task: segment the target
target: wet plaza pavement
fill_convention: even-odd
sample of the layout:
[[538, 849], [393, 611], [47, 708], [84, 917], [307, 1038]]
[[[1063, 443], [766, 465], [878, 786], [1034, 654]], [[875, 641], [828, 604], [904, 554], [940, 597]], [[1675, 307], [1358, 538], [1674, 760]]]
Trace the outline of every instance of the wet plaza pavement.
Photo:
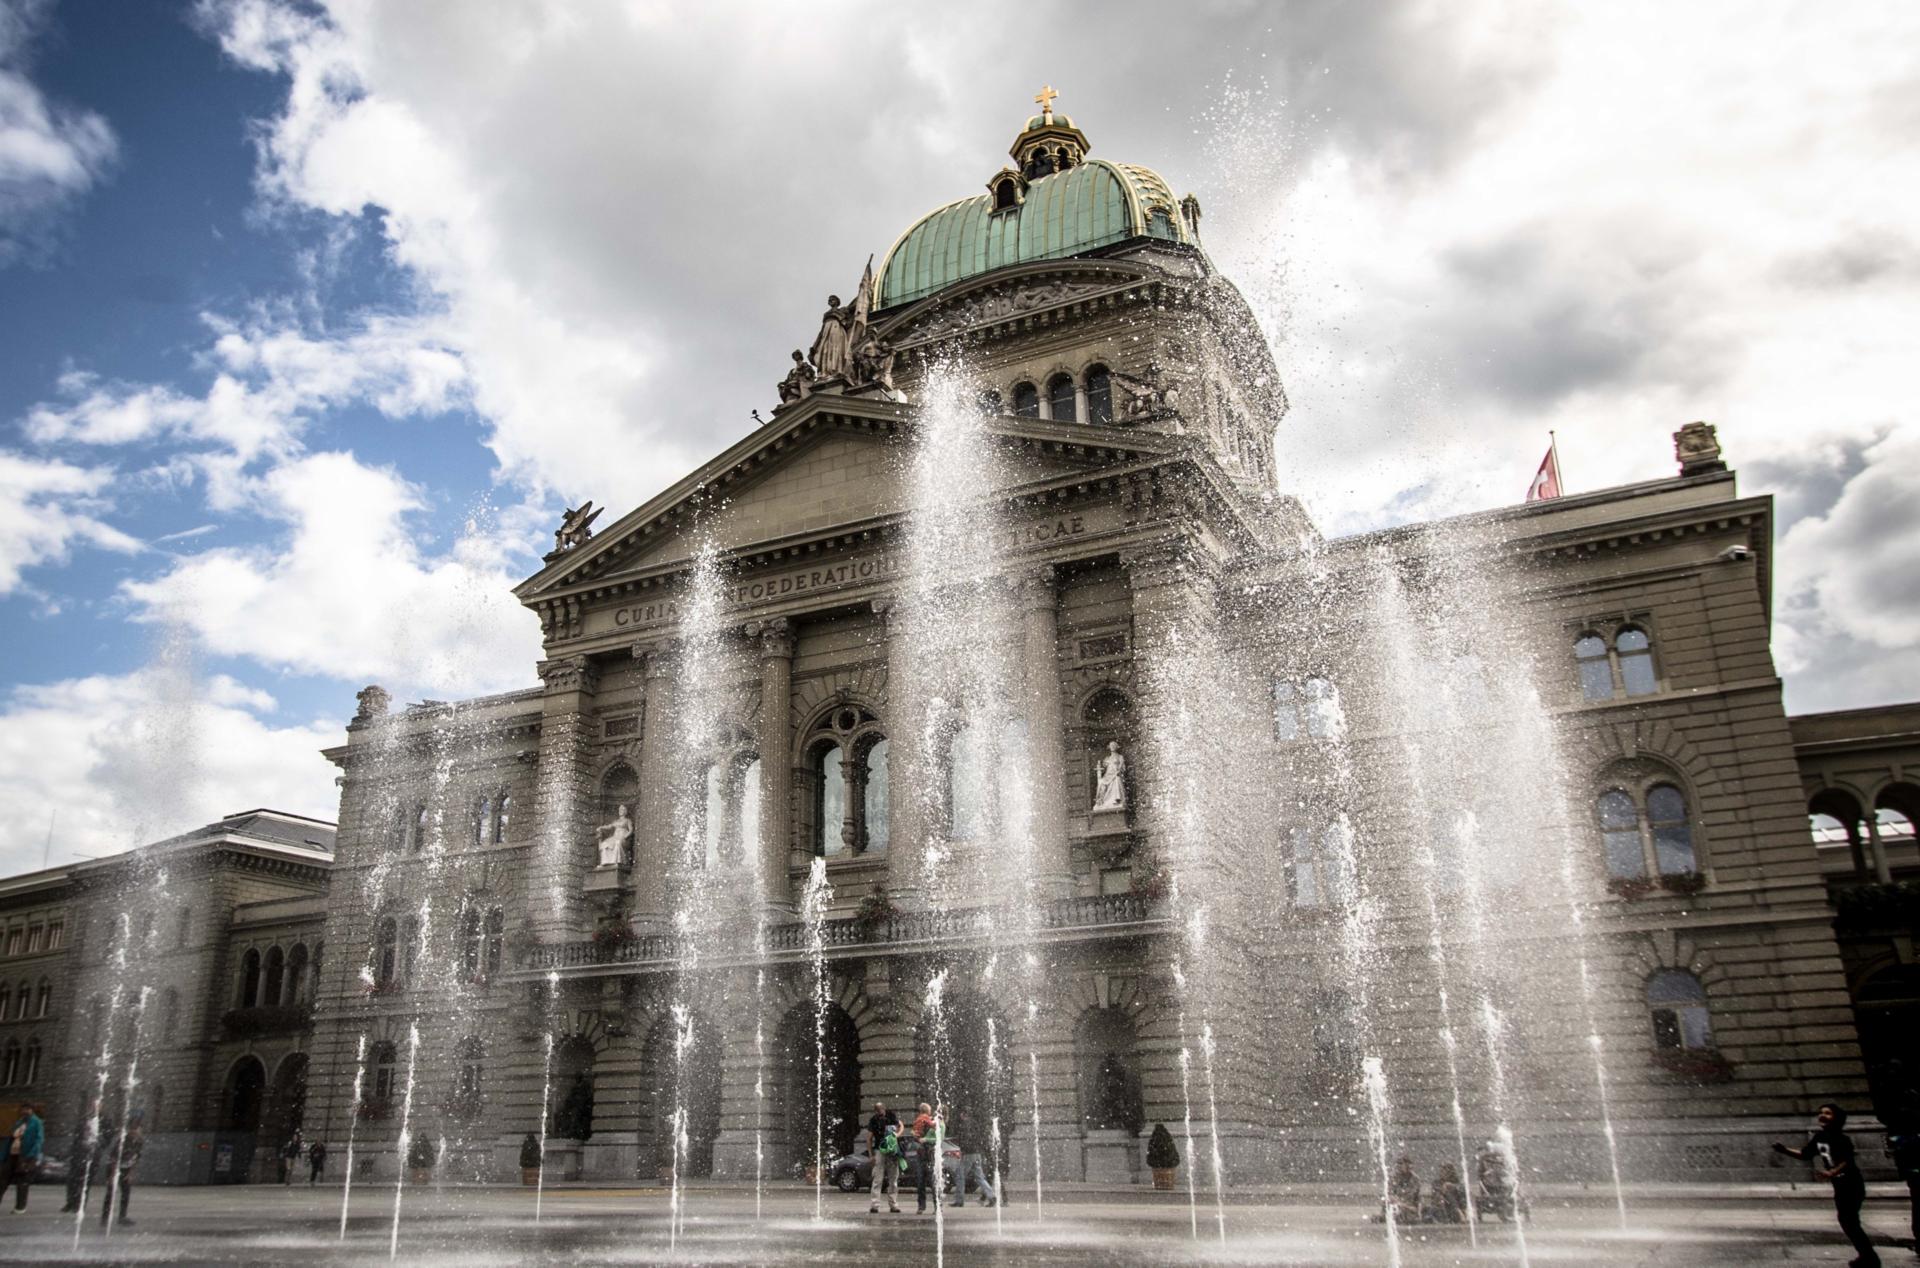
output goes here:
[[[462, 1265], [553, 1263], [799, 1264], [1120, 1265], [1215, 1264], [1384, 1265], [1390, 1262], [1382, 1231], [1356, 1199], [1292, 1196], [1235, 1201], [1225, 1208], [1226, 1240], [1222, 1244], [1210, 1205], [1198, 1207], [1199, 1239], [1184, 1195], [1080, 1193], [1050, 1197], [1039, 1220], [1031, 1205], [950, 1210], [939, 1228], [931, 1216], [867, 1214], [865, 1199], [827, 1192], [817, 1221], [813, 1191], [787, 1187], [768, 1191], [758, 1220], [751, 1191], [710, 1189], [687, 1192], [680, 1231], [672, 1241], [668, 1194], [658, 1189], [565, 1189], [546, 1192], [537, 1225], [534, 1193], [517, 1187], [407, 1191], [402, 1202], [397, 1257], [403, 1263]], [[135, 1226], [104, 1235], [91, 1211], [75, 1246], [75, 1218], [58, 1214], [58, 1191], [41, 1190], [27, 1215], [3, 1217], [0, 1260], [37, 1263], [341, 1264], [387, 1262], [393, 1235], [393, 1189], [357, 1186], [345, 1240], [340, 1239], [340, 1190], [265, 1186], [140, 1189], [134, 1195]], [[1734, 1266], [1773, 1263], [1846, 1263], [1851, 1253], [1835, 1228], [1831, 1205], [1814, 1192], [1729, 1187], [1720, 1191], [1697, 1189], [1637, 1206], [1623, 1231], [1611, 1206], [1541, 1194], [1525, 1232], [1527, 1260], [1533, 1264]], [[1471, 1245], [1464, 1229], [1413, 1229], [1401, 1246], [1404, 1265], [1514, 1264], [1522, 1261], [1515, 1229], [1496, 1223]], [[1906, 1205], [1889, 1192], [1869, 1202], [1866, 1221], [1889, 1265], [1915, 1262], [1912, 1251], [1894, 1245], [1907, 1235]]]

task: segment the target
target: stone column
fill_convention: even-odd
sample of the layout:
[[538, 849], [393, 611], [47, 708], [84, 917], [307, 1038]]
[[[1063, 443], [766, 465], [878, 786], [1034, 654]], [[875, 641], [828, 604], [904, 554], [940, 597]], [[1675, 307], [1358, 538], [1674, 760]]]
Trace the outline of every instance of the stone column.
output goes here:
[[887, 699], [886, 730], [889, 740], [890, 838], [888, 848], [888, 889], [896, 905], [906, 910], [924, 904], [924, 861], [929, 826], [927, 811], [929, 780], [936, 775], [924, 749], [926, 740], [921, 697], [915, 684], [908, 634], [908, 614], [901, 596], [873, 599], [874, 610], [884, 618], [886, 631]]
[[796, 643], [790, 622], [784, 618], [748, 623], [746, 635], [757, 640], [761, 664], [761, 699], [757, 739], [760, 762], [760, 821], [758, 827], [758, 863], [763, 879], [762, 901], [769, 915], [792, 915], [793, 907], [788, 878], [789, 849], [793, 831], [792, 794], [793, 766], [789, 723], [792, 662]]
[[1892, 880], [1888, 856], [1885, 844], [1878, 831], [1877, 822], [1877, 808], [1870, 806], [1865, 809], [1864, 820], [1866, 825], [1871, 859], [1876, 881], [1881, 885], [1890, 884]]
[[589, 764], [590, 712], [599, 674], [586, 656], [544, 661], [537, 667], [546, 689], [543, 697], [536, 804], [540, 833], [529, 879], [531, 932], [541, 942], [567, 941], [587, 936], [584, 897], [587, 828], [582, 816], [591, 799]]
[[674, 694], [677, 657], [669, 641], [648, 647], [634, 646], [633, 655], [644, 662], [645, 687], [639, 775], [639, 805], [635, 818], [634, 900], [632, 910], [632, 927], [641, 932], [663, 931], [668, 925], [668, 879], [675, 858], [674, 817], [675, 756], [674, 751]]
[[1067, 827], [1064, 717], [1059, 686], [1057, 600], [1052, 565], [1041, 565], [1020, 575], [1014, 588], [1022, 620], [1023, 652], [1026, 669], [1023, 704], [1028, 723], [1036, 893], [1043, 899], [1063, 898], [1070, 893], [1071, 859]]
[[[756, 1052], [754, 1010], [741, 1006], [727, 1010], [719, 1021], [723, 1037], [718, 1075], [721, 1081], [720, 1130], [714, 1146], [713, 1179], [754, 1180], [758, 1166], [766, 1178], [784, 1177], [787, 1150], [774, 1114], [779, 1082], [788, 1066], [780, 1059], [771, 1007], [775, 977], [771, 972], [761, 1050]], [[733, 969], [720, 993], [723, 1000], [750, 1001], [755, 998], [753, 969]]]

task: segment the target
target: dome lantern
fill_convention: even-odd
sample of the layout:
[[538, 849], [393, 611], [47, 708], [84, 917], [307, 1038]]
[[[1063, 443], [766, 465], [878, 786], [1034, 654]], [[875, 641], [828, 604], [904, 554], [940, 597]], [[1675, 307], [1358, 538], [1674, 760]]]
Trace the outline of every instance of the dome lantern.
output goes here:
[[1024, 129], [1015, 140], [1009, 151], [1019, 175], [1027, 182], [1070, 169], [1082, 163], [1091, 146], [1086, 135], [1077, 128], [1070, 117], [1053, 113], [1052, 102], [1059, 94], [1048, 84], [1033, 98], [1041, 107], [1041, 113], [1028, 119]]

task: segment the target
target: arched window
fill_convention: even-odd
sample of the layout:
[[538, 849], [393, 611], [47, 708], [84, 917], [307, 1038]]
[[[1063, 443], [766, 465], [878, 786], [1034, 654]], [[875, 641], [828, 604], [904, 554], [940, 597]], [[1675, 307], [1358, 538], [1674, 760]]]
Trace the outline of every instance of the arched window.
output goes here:
[[1286, 743], [1300, 739], [1302, 732], [1299, 692], [1294, 683], [1283, 679], [1274, 679], [1271, 690], [1275, 738]]
[[1342, 819], [1315, 828], [1296, 826], [1291, 830], [1291, 856], [1288, 869], [1290, 894], [1295, 908], [1309, 909], [1344, 906], [1350, 895], [1350, 878], [1345, 874], [1349, 847], [1344, 835], [1349, 831]]
[[495, 804], [492, 794], [483, 794], [477, 799], [472, 827], [472, 843], [477, 846], [488, 844], [491, 839]]
[[51, 982], [48, 978], [42, 978], [38, 986], [34, 1016], [38, 1018], [44, 1018], [50, 1015], [53, 990]]
[[16, 1020], [23, 1019], [27, 1017], [31, 1007], [33, 996], [33, 986], [31, 982], [23, 979], [18, 984], [14, 1015]]
[[21, 1069], [21, 1050], [18, 1041], [10, 1039], [0, 1055], [0, 1085], [12, 1086], [18, 1082]]
[[171, 1044], [175, 1039], [177, 1030], [179, 1009], [179, 994], [176, 988], [168, 987], [164, 993], [162, 1003], [161, 1028], [161, 1038], [163, 1043]]
[[136, 924], [133, 946], [143, 953], [151, 948], [152, 934], [155, 922], [155, 913], [151, 908], [140, 911]]
[[411, 852], [413, 835], [416, 829], [414, 807], [404, 803], [395, 807], [389, 845], [390, 852], [398, 854]]
[[1621, 696], [1634, 697], [1654, 694], [1658, 689], [1649, 632], [1641, 626], [1630, 624], [1620, 627], [1609, 641], [1593, 629], [1576, 636], [1573, 648], [1583, 698], [1589, 701], [1611, 700]]
[[308, 950], [304, 944], [296, 944], [287, 957], [287, 977], [283, 1001], [288, 1006], [303, 1006], [311, 998]]
[[177, 920], [175, 939], [176, 948], [185, 948], [190, 944], [192, 929], [192, 912], [191, 907], [183, 907], [179, 913]]
[[406, 916], [401, 924], [402, 953], [401, 976], [403, 983], [409, 987], [414, 986], [422, 950], [421, 941], [421, 922], [417, 916]]
[[1615, 638], [1614, 646], [1618, 655], [1623, 686], [1628, 697], [1652, 694], [1656, 689], [1650, 639], [1647, 633], [1638, 627], [1629, 626], [1621, 629]]
[[492, 840], [494, 844], [504, 844], [507, 840], [513, 798], [509, 791], [501, 790], [496, 803]]
[[839, 743], [830, 741], [815, 749], [814, 760], [817, 778], [815, 855], [838, 856], [847, 850], [844, 828], [847, 807], [844, 750]]
[[12, 987], [0, 982], [0, 1020], [3, 1020], [9, 1016], [13, 996]]
[[1032, 418], [1039, 418], [1039, 391], [1031, 382], [1022, 382], [1015, 385], [1012, 393], [1013, 415], [1017, 417]]
[[41, 1057], [41, 1042], [36, 1036], [29, 1041], [25, 1051], [20, 1082], [30, 1086], [37, 1081]]
[[372, 1077], [370, 1101], [383, 1106], [391, 1101], [396, 1091], [397, 1047], [392, 1043], [385, 1040], [375, 1044], [371, 1056]]
[[1810, 831], [1816, 846], [1846, 846], [1851, 844], [1852, 838], [1845, 823], [1840, 819], [1830, 814], [1817, 812], [1809, 815]]
[[426, 848], [430, 827], [427, 805], [423, 802], [417, 805], [414, 816], [413, 830], [409, 840], [409, 853], [418, 853]]
[[1648, 778], [1605, 789], [1596, 799], [1596, 812], [1609, 878], [1620, 882], [1657, 876], [1689, 876], [1698, 871], [1692, 824], [1685, 795], [1675, 784]]
[[1648, 979], [1647, 996], [1654, 1047], [1658, 1049], [1681, 1049], [1704, 1050], [1714, 1046], [1705, 989], [1691, 972], [1675, 969], [1655, 971]]
[[1905, 812], [1885, 804], [1878, 806], [1875, 812], [1875, 831], [1882, 841], [1903, 839], [1910, 840], [1915, 837], [1915, 825]]
[[1017, 205], [1018, 199], [1018, 192], [1016, 182], [1011, 178], [1006, 178], [996, 183], [994, 194], [996, 211], [1009, 209]]
[[1583, 698], [1590, 701], [1609, 700], [1614, 696], [1612, 667], [1608, 655], [1608, 644], [1596, 633], [1587, 632], [1576, 638], [1574, 650]]
[[505, 921], [503, 908], [495, 907], [488, 911], [486, 923], [486, 938], [484, 962], [485, 972], [490, 975], [497, 973], [501, 966], [504, 940]]
[[264, 985], [260, 1002], [267, 1006], [279, 1006], [282, 1002], [282, 995], [285, 985], [285, 958], [283, 950], [276, 946], [269, 950], [265, 959], [265, 972]]
[[250, 949], [243, 956], [241, 980], [239, 995], [239, 1007], [250, 1008], [258, 1005], [261, 973], [261, 959], [258, 951]]
[[1053, 421], [1077, 421], [1076, 394], [1074, 380], [1065, 373], [1054, 376], [1048, 383], [1048, 396], [1050, 416]]
[[458, 1044], [455, 1054], [456, 1067], [453, 1090], [448, 1107], [451, 1116], [460, 1121], [472, 1121], [480, 1116], [483, 1108], [482, 1078], [483, 1074], [484, 1042], [477, 1036], [469, 1036]]
[[399, 965], [398, 958], [398, 927], [396, 919], [388, 915], [377, 922], [374, 955], [375, 984], [377, 988], [387, 989], [394, 986]]
[[1070, 151], [1063, 146], [1056, 151], [1056, 162], [1059, 172], [1066, 172], [1072, 165], [1072, 157]]
[[866, 746], [863, 765], [865, 778], [863, 824], [865, 831], [864, 849], [868, 851], [884, 851], [889, 843], [889, 805], [888, 762], [889, 742], [883, 737]]
[[998, 416], [1004, 411], [1003, 398], [998, 390], [990, 388], [979, 390], [976, 396], [977, 405], [980, 413], [989, 417]]
[[1088, 422], [1096, 424], [1104, 424], [1112, 422], [1112, 388], [1110, 372], [1106, 366], [1097, 364], [1088, 369], [1085, 376], [1086, 386]]

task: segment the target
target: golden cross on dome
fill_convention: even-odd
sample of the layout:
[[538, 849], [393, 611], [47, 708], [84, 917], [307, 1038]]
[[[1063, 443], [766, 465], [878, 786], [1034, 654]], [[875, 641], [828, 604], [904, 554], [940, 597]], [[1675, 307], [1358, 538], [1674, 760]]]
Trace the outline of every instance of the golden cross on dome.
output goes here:
[[1051, 116], [1051, 103], [1059, 94], [1048, 84], [1033, 99], [1042, 106], [1043, 115]]

